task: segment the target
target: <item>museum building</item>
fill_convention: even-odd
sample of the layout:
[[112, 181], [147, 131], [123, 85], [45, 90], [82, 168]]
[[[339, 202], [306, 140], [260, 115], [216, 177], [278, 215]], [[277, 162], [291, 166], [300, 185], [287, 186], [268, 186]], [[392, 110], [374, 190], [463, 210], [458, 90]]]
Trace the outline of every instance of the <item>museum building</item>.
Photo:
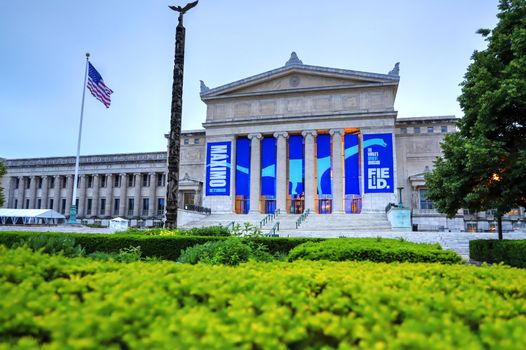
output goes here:
[[[179, 190], [179, 208], [209, 208], [213, 214], [239, 214], [264, 213], [299, 214], [307, 210], [318, 215], [374, 213], [384, 213], [390, 203], [399, 203], [401, 190], [403, 205], [411, 209], [412, 223], [421, 229], [490, 230], [490, 218], [471, 217], [471, 227], [461, 212], [451, 221], [437, 213], [426, 197], [424, 174], [432, 168], [434, 159], [441, 154], [440, 144], [445, 134], [455, 131], [456, 118], [452, 116], [398, 118], [394, 105], [400, 77], [398, 64], [386, 74], [373, 73], [306, 65], [293, 53], [283, 67], [211, 89], [201, 82], [201, 99], [208, 106], [204, 130], [182, 131]], [[78, 218], [101, 219], [117, 216], [139, 219], [161, 220], [165, 209], [167, 158], [166, 152], [81, 156], [78, 189]], [[49, 208], [68, 215], [73, 189], [74, 157], [5, 160], [9, 172], [2, 180], [7, 199], [6, 208]], [[518, 221], [525, 215], [522, 209], [515, 213]]]

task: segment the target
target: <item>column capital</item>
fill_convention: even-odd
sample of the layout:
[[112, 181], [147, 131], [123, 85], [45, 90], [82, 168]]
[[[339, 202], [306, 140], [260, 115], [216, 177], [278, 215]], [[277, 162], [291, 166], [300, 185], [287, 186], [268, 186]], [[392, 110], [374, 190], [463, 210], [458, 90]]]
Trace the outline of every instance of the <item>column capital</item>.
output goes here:
[[136, 177], [141, 175], [142, 174], [138, 172], [134, 172], [134, 174], [132, 175], [136, 176]]
[[317, 131], [315, 130], [306, 130], [302, 131], [302, 137], [307, 137], [308, 135], [312, 135], [313, 137], [317, 135]]
[[148, 172], [149, 175], [152, 176], [156, 175], [158, 173], [154, 172]]
[[125, 173], [119, 173], [119, 176], [124, 177], [128, 174]]
[[252, 133], [247, 135], [248, 139], [253, 140], [251, 139], [257, 138], [255, 139], [260, 139], [262, 138], [262, 134], [260, 133]]
[[280, 138], [278, 137], [282, 137], [286, 139], [288, 138], [288, 132], [275, 132], [272, 136], [278, 139]]
[[343, 135], [344, 133], [344, 129], [342, 128], [338, 128], [336, 129], [330, 129], [330, 135], [333, 135], [338, 134]]
[[42, 179], [47, 179], [48, 177], [48, 175], [44, 175], [40, 176]]
[[95, 178], [99, 177], [99, 174], [93, 174], [91, 175]]

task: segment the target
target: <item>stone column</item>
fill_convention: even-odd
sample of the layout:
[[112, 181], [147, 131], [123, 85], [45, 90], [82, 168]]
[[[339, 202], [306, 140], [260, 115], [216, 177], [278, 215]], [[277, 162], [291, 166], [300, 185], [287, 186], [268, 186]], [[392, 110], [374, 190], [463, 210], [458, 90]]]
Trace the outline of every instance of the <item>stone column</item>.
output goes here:
[[52, 208], [48, 208], [48, 200], [49, 194], [48, 196], [49, 190], [49, 184], [48, 182], [49, 178], [47, 175], [43, 175], [45, 176], [42, 176], [42, 189], [41, 194], [42, 208], [45, 209], [50, 209]]
[[73, 188], [73, 175], [67, 175], [66, 192], [66, 199], [65, 216], [69, 216], [70, 211], [72, 202]]
[[282, 214], [286, 213], [287, 184], [287, 144], [288, 132], [276, 132], [273, 137], [277, 138], [277, 158], [276, 181], [276, 209], [279, 209]]
[[247, 135], [251, 142], [251, 151], [250, 174], [250, 208], [249, 213], [260, 213], [260, 209], [261, 185], [261, 140], [262, 136], [261, 133], [255, 133]]
[[23, 208], [23, 204], [25, 188], [25, 178], [22, 176], [20, 176], [19, 178], [18, 176], [19, 182], [17, 197], [17, 209], [21, 209]]
[[61, 211], [60, 210], [60, 194], [61, 190], [60, 177], [59, 175], [55, 175], [54, 178], [54, 200], [53, 207], [52, 209], [57, 212]]
[[8, 184], [8, 190], [7, 188], [5, 192], [6, 198], [5, 207], [8, 208], [14, 208], [14, 194], [16, 182], [16, 177], [10, 177]]
[[141, 194], [142, 182], [141, 173], [134, 173], [135, 180], [134, 197], [134, 201], [133, 216], [136, 217], [140, 216], [140, 200]]
[[100, 179], [99, 174], [94, 174], [93, 177], [92, 201], [92, 207], [91, 216], [94, 217], [98, 217], [99, 203], [99, 185]]
[[109, 217], [113, 216], [113, 211], [112, 213], [113, 207], [113, 179], [112, 174], [106, 174], [106, 199], [105, 216], [109, 216]]
[[344, 134], [344, 129], [331, 129], [330, 133], [332, 137], [332, 180], [333, 190], [332, 213], [336, 214], [340, 214], [344, 213], [343, 200], [343, 166], [342, 149], [343, 151], [342, 137]]
[[77, 217], [81, 219], [85, 218], [86, 216], [86, 212], [85, 208], [86, 202], [86, 175], [80, 175], [79, 178], [79, 185], [78, 192], [79, 204], [77, 210]]
[[126, 177], [127, 177], [125, 173], [121, 173], [120, 175], [119, 173], [120, 179], [120, 195], [119, 216], [121, 217], [125, 217], [126, 204], [127, 196], [127, 181]]
[[314, 143], [314, 139], [317, 134], [316, 130], [306, 130], [301, 133], [304, 137], [305, 147], [305, 156], [304, 154], [305, 162], [305, 181], [304, 185], [305, 191], [305, 210], [309, 209], [314, 212], [315, 204], [315, 193], [316, 185], [314, 180], [315, 178], [314, 174], [315, 170]]
[[29, 199], [29, 209], [35, 209], [36, 197], [36, 187], [37, 177], [35, 176], [31, 176], [30, 179]]
[[156, 189], [157, 182], [156, 181], [156, 173], [151, 172], [153, 173], [149, 173], [149, 186], [150, 184], [149, 191], [149, 202], [150, 200], [149, 207], [148, 216], [150, 217], [154, 217], [155, 215]]

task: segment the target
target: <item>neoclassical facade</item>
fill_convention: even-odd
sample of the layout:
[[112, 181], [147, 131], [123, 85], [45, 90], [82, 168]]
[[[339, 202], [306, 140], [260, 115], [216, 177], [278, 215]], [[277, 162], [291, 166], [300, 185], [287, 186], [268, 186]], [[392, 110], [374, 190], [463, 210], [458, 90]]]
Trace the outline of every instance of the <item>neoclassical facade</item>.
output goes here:
[[[293, 53], [285, 65], [276, 69], [211, 89], [201, 82], [201, 99], [208, 106], [203, 130], [182, 131], [179, 207], [209, 207], [213, 214], [232, 214], [265, 213], [298, 214], [307, 210], [318, 215], [374, 213], [384, 214], [389, 203], [399, 203], [401, 189], [403, 206], [411, 208], [412, 225], [421, 230], [454, 230], [489, 231], [494, 223], [491, 213], [460, 213], [450, 220], [437, 213], [426, 197], [424, 174], [432, 169], [434, 160], [441, 154], [440, 142], [447, 133], [455, 132], [456, 117], [450, 116], [399, 118], [394, 107], [400, 77], [398, 64], [386, 74], [373, 73], [306, 65]], [[162, 219], [165, 207], [167, 161], [166, 152], [81, 156], [78, 194], [78, 217], [82, 219], [103, 219], [117, 216], [139, 219]], [[68, 216], [73, 189], [74, 157], [5, 160], [9, 172], [2, 180], [7, 199], [6, 208], [51, 208]], [[506, 217], [504, 229], [511, 230], [524, 223], [524, 209], [518, 209]]]

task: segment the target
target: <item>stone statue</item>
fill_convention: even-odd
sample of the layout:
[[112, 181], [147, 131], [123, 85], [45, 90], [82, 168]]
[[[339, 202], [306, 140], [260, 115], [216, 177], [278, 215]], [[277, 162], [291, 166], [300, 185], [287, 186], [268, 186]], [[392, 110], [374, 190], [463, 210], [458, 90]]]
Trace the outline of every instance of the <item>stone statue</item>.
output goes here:
[[285, 66], [294, 65], [302, 65], [303, 63], [298, 57], [296, 53], [296, 52], [293, 51], [289, 59], [286, 63]]
[[210, 90], [203, 81], [204, 80], [200, 80], [200, 92], [203, 93], [208, 91], [209, 90]]
[[399, 68], [400, 62], [397, 62], [394, 67], [388, 74], [391, 75], [399, 76]]

